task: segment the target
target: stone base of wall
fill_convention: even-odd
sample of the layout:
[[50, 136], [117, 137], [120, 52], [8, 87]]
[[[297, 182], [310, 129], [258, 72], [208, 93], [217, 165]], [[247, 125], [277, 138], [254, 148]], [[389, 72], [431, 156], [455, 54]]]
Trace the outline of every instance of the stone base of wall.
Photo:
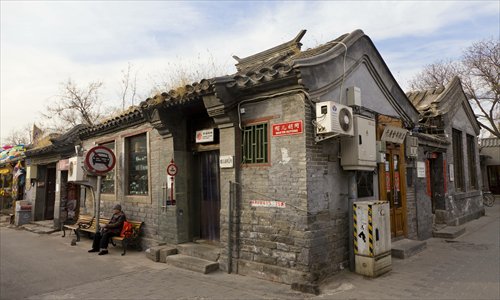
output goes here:
[[435, 223], [438, 224], [445, 224], [449, 226], [457, 226], [461, 225], [485, 215], [485, 211], [484, 208], [481, 208], [474, 212], [468, 212], [468, 214], [456, 217], [453, 217], [450, 212], [442, 210], [436, 210], [435, 215]]
[[290, 284], [297, 283], [308, 283], [313, 281], [313, 276], [308, 273], [281, 267], [260, 263], [244, 260], [241, 259], [232, 263], [237, 264], [237, 273], [241, 275], [250, 276], [262, 279], [292, 285]]
[[485, 211], [484, 208], [481, 209], [475, 212], [449, 220], [447, 223], [448, 226], [458, 226], [466, 223], [472, 220], [480, 218], [480, 217], [485, 215]]

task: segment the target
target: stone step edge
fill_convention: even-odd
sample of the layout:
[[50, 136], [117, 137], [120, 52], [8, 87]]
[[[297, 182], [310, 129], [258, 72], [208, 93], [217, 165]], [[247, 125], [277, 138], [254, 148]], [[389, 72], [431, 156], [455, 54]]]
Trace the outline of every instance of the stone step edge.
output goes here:
[[189, 270], [201, 273], [206, 274], [213, 272], [219, 269], [219, 263], [206, 260], [191, 256], [180, 254], [172, 255], [166, 258], [166, 263], [173, 266], [180, 268]]

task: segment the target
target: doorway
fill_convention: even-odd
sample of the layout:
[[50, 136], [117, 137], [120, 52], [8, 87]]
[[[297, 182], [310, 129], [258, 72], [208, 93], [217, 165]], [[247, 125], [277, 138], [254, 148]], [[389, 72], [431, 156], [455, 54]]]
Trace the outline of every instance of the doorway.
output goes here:
[[220, 237], [220, 210], [221, 206], [220, 195], [220, 181], [219, 158], [219, 150], [199, 152], [195, 154], [195, 163], [194, 174], [196, 177], [193, 183], [197, 186], [193, 204], [194, 212], [194, 219], [192, 223], [193, 237], [208, 241], [219, 241]]
[[44, 219], [47, 220], [52, 220], [54, 217], [55, 196], [56, 178], [56, 168], [54, 167], [48, 167], [47, 169], [46, 186], [45, 204]]
[[384, 181], [384, 187], [381, 191], [381, 199], [389, 201], [390, 207], [391, 231], [392, 238], [406, 235], [406, 193], [405, 184], [406, 182], [404, 172], [404, 155], [402, 155], [401, 146], [397, 145], [397, 146], [388, 147], [386, 153], [386, 160], [384, 164], [383, 173], [379, 178]]
[[445, 194], [446, 190], [445, 183], [445, 179], [446, 177], [444, 173], [445, 167], [442, 153], [433, 152], [435, 153], [431, 153], [427, 161], [428, 165], [428, 170], [427, 174], [429, 174], [427, 180], [427, 194], [431, 197], [432, 207], [432, 213], [435, 214], [436, 210], [445, 210]]

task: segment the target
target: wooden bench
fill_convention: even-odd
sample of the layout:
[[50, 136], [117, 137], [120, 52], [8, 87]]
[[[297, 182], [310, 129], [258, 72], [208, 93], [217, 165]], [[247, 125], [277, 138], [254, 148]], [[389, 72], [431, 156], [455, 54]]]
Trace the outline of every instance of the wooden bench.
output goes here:
[[117, 236], [112, 237], [112, 238], [111, 242], [113, 246], [116, 246], [115, 241], [120, 241], [123, 249], [122, 256], [126, 254], [126, 250], [128, 246], [133, 245], [139, 249], [140, 250], [141, 249], [140, 244], [140, 238], [141, 228], [144, 222], [140, 221], [136, 221], [128, 220], [126, 221], [132, 224], [132, 233], [127, 237], [123, 235]]
[[[132, 224], [132, 232], [130, 236], [126, 237], [122, 235], [112, 237], [111, 242], [112, 246], [116, 246], [115, 240], [121, 242], [123, 250], [122, 255], [125, 255], [128, 246], [134, 246], [140, 249], [140, 238], [141, 228], [144, 222], [140, 221], [134, 221], [128, 220], [126, 221]], [[72, 225], [63, 225], [63, 237], [65, 237], [65, 229], [69, 229], [74, 231], [77, 238], [76, 242], [80, 242], [80, 232], [86, 232], [90, 234], [95, 234], [96, 230], [96, 225], [95, 218], [89, 215], [80, 215], [76, 223]], [[110, 219], [101, 217], [100, 216], [99, 221], [100, 227], [105, 224], [108, 224]]]
[[[94, 218], [93, 216], [81, 214], [78, 218], [75, 224], [64, 224], [62, 227], [63, 232], [63, 236], [61, 237], [65, 237], [65, 233], [66, 229], [73, 230], [77, 238], [77, 241], [80, 241], [80, 230], [85, 230], [91, 228], [94, 223]], [[94, 228], [94, 233], [95, 231], [95, 226]]]

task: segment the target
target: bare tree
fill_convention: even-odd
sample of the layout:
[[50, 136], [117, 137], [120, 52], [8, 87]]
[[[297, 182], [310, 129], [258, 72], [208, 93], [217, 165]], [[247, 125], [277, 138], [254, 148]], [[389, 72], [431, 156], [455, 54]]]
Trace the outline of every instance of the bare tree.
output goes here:
[[127, 101], [130, 105], [134, 105], [135, 99], [137, 96], [137, 81], [138, 71], [133, 71], [133, 65], [129, 62], [126, 69], [121, 71], [122, 77], [120, 83], [120, 90], [119, 94], [122, 102], [122, 110], [125, 110]]
[[458, 61], [445, 60], [428, 65], [409, 82], [412, 90], [420, 90], [436, 88], [441, 85], [445, 85], [451, 81], [454, 76], [458, 76], [461, 80], [464, 90], [475, 112], [480, 126], [495, 136], [500, 138], [500, 128], [499, 124], [500, 118], [500, 44], [498, 39], [481, 40], [474, 43], [463, 52], [462, 58]]
[[92, 125], [99, 121], [103, 116], [99, 94], [100, 90], [103, 85], [101, 81], [90, 82], [86, 87], [82, 88], [78, 86], [69, 78], [66, 82], [61, 83], [61, 94], [56, 102], [47, 106], [46, 112], [41, 115], [47, 119], [52, 121], [52, 126], [48, 124], [48, 128], [52, 131], [59, 132], [64, 132], [70, 127], [80, 124]]
[[15, 129], [11, 130], [7, 137], [2, 141], [6, 144], [11, 145], [17, 145], [22, 144], [27, 145], [31, 144], [32, 140], [32, 137], [30, 125], [27, 125], [20, 129]]

